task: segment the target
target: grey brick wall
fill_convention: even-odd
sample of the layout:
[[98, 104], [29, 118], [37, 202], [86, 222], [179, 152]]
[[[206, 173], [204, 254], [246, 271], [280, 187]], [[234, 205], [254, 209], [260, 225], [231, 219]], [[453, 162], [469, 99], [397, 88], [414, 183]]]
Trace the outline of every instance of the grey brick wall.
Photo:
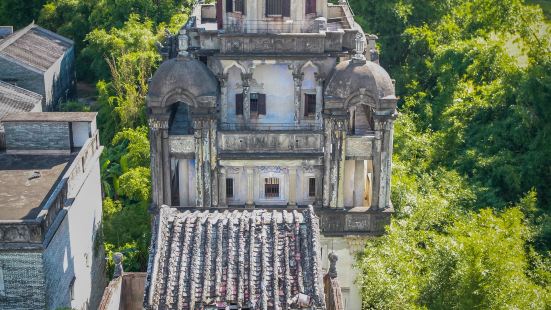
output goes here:
[[0, 296], [0, 310], [24, 310], [45, 309], [45, 300], [44, 277], [42, 265], [42, 254], [38, 252], [12, 251], [14, 252], [0, 252], [0, 265], [2, 266], [4, 281], [5, 292], [4, 296]]
[[6, 122], [4, 124], [6, 136], [6, 150], [66, 150], [70, 149], [70, 138], [69, 123], [61, 122]]
[[15, 82], [17, 86], [31, 91], [39, 94], [43, 96], [43, 109], [46, 106], [45, 93], [44, 75], [36, 72], [24, 67], [6, 60], [6, 59], [0, 57], [0, 79], [11, 83]]

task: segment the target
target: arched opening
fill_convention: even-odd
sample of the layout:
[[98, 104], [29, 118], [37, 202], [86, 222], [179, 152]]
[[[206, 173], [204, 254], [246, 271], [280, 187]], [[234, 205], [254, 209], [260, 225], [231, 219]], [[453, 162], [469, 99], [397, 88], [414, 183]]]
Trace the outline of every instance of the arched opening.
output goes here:
[[373, 131], [374, 129], [373, 111], [371, 107], [367, 105], [362, 104], [358, 104], [348, 108], [348, 117], [349, 115], [348, 130], [349, 134], [354, 135], [365, 135]]
[[169, 135], [188, 135], [193, 134], [193, 127], [191, 115], [189, 105], [185, 103], [181, 102], [177, 102], [171, 105], [171, 113], [169, 123]]

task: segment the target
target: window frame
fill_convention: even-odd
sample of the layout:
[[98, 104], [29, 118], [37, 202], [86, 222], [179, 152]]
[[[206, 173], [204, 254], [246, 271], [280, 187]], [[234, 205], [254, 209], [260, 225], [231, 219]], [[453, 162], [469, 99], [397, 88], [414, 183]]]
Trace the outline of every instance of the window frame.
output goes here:
[[317, 184], [316, 179], [315, 177], [309, 177], [308, 182], [308, 197], [311, 198], [315, 198], [316, 196], [316, 188]]
[[[228, 178], [228, 176], [225, 180], [226, 183], [225, 194], [226, 199], [234, 199], [235, 197], [235, 191], [234, 182], [234, 178]], [[231, 195], [229, 195], [229, 188], [231, 188]], [[230, 185], [232, 186], [229, 186]]]
[[[291, 17], [291, 0], [266, 0], [265, 2], [264, 0], [265, 10], [265, 16], [268, 17]], [[269, 11], [270, 9], [274, 9], [274, 7], [281, 10], [273, 11]], [[269, 3], [269, 2], [274, 2], [270, 4]]]
[[317, 0], [306, 0], [305, 3], [305, 15], [317, 14]]
[[265, 177], [264, 180], [264, 198], [267, 199], [279, 199], [281, 196], [281, 183], [280, 178], [274, 177]]
[[[315, 117], [317, 108], [317, 94], [315, 93], [304, 93], [304, 101], [303, 107], [304, 111], [303, 115], [307, 118], [311, 118]], [[314, 98], [313, 99], [313, 102], [310, 102], [311, 99], [309, 101], [309, 98]], [[309, 108], [312, 107], [313, 111], [312, 110], [310, 114]]]

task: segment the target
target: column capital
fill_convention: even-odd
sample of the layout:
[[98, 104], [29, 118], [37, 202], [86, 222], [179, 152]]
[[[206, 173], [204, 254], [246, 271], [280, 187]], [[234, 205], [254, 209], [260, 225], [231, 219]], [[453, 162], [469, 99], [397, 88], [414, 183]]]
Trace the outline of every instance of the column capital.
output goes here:
[[296, 83], [301, 82], [303, 81], [304, 77], [304, 72], [293, 72], [293, 78]]
[[220, 87], [225, 87], [226, 84], [228, 80], [228, 74], [226, 73], [221, 73], [216, 76], [220, 84]]
[[314, 75], [315, 78], [318, 83], [321, 84], [326, 80], [326, 78], [325, 74], [319, 72], [315, 72]]
[[241, 76], [244, 89], [246, 87], [250, 87], [250, 83], [252, 80], [253, 73], [241, 73]]

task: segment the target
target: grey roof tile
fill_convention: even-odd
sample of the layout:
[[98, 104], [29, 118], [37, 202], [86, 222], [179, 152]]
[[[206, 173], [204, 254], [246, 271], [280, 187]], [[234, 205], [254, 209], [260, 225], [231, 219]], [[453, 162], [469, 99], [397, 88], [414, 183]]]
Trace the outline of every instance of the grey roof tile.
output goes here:
[[163, 207], [156, 219], [146, 287], [145, 303], [148, 309], [195, 309], [200, 307], [216, 305], [222, 307], [233, 305], [240, 308], [259, 309], [286, 309], [291, 308], [292, 299], [300, 293], [310, 296], [313, 307], [324, 308], [324, 298], [322, 286], [318, 220], [312, 210], [296, 211], [241, 210], [220, 212], [216, 211], [184, 211]]
[[0, 81], [0, 122], [4, 116], [10, 113], [23, 112], [28, 112], [34, 110], [37, 106], [41, 106], [42, 96], [33, 92], [29, 91], [5, 82]]
[[7, 57], [32, 67], [41, 71], [46, 71], [73, 46], [73, 41], [33, 24], [30, 25], [12, 34], [0, 42], [0, 55]]

